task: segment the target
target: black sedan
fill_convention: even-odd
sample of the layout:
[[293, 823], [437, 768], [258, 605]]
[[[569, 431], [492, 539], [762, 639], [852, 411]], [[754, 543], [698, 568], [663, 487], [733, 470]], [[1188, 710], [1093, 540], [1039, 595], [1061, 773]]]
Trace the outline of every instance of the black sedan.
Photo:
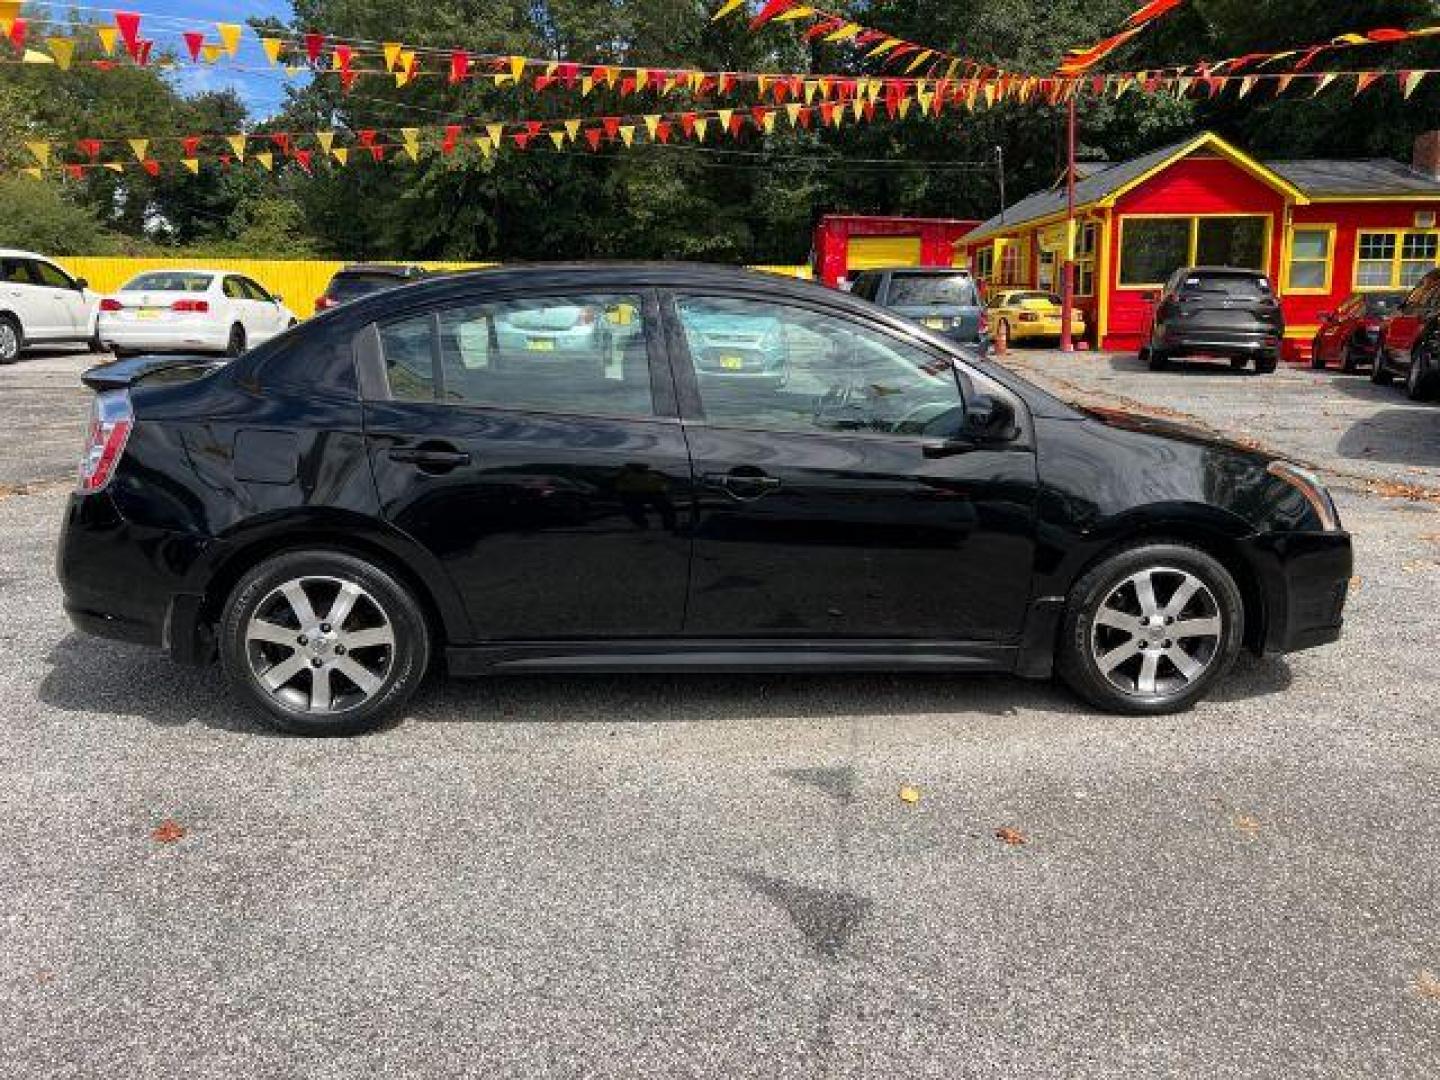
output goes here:
[[[82, 630], [166, 649], [180, 662], [221, 661], [236, 691], [277, 728], [311, 735], [361, 732], [397, 712], [441, 656], [452, 673], [541, 672], [996, 671], [1062, 679], [1095, 706], [1124, 713], [1162, 713], [1191, 706], [1222, 678], [1240, 648], [1287, 652], [1336, 640], [1351, 572], [1351, 543], [1322, 484], [1295, 466], [1179, 428], [1118, 413], [1079, 412], [920, 326], [856, 298], [807, 284], [731, 269], [670, 264], [528, 267], [449, 276], [359, 300], [323, 315], [226, 365], [158, 358], [123, 361], [85, 375], [97, 396], [80, 486], [71, 499], [58, 557], [68, 613]], [[788, 360], [785, 381], [741, 379], [696, 363], [727, 318], [746, 328], [775, 324]], [[604, 324], [590, 356], [555, 344], [577, 310]]]

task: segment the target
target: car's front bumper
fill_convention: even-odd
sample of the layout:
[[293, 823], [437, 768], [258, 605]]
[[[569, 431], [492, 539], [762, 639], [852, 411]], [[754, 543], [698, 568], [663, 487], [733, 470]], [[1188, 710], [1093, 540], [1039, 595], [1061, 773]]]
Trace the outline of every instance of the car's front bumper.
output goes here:
[[1271, 533], [1254, 536], [1242, 544], [1263, 600], [1264, 621], [1257, 634], [1247, 635], [1252, 644], [1264, 653], [1284, 653], [1297, 651], [1337, 641], [1343, 626], [1343, 613], [1353, 572], [1352, 540], [1347, 532], [1307, 532], [1303, 533]]

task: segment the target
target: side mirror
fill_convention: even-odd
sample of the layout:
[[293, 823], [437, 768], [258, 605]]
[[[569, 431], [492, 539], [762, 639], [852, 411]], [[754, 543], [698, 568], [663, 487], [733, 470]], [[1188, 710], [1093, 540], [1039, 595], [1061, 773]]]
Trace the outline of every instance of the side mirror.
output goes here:
[[272, 295], [272, 301], [277, 305], [283, 303], [283, 296], [277, 293]]
[[962, 437], [976, 444], [985, 445], [1012, 441], [1018, 433], [1014, 408], [1006, 399], [986, 394], [981, 394], [966, 403]]
[[87, 279], [83, 278], [78, 278], [74, 280], [73, 286], [76, 291], [84, 291], [89, 288], [89, 283]]

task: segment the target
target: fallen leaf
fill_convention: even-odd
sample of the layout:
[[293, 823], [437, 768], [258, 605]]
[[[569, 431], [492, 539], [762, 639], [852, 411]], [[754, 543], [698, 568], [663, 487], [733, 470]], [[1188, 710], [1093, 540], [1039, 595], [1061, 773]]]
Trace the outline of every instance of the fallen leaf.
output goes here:
[[159, 843], [166, 844], [176, 843], [186, 835], [186, 829], [178, 823], [170, 819], [166, 819], [151, 832], [152, 839]]
[[1351, 591], [1357, 591], [1363, 586], [1363, 578], [1359, 575], [1353, 575], [1349, 583]]
[[1420, 536], [1420, 540], [1424, 542], [1436, 543], [1440, 543], [1440, 533], [1434, 534], [1425, 534]]
[[1010, 846], [1019, 846], [1025, 844], [1027, 840], [1026, 836], [1018, 830], [1009, 826], [1005, 826], [996, 830], [994, 835], [997, 839]]
[[1261, 822], [1256, 818], [1245, 815], [1236, 815], [1234, 819], [1234, 824], [1237, 829], [1250, 835], [1257, 835], [1261, 828]]
[[912, 805], [916, 803], [920, 800], [921, 794], [918, 788], [907, 785], [900, 787], [898, 795], [902, 802]]
[[1417, 976], [1416, 985], [1417, 989], [1422, 996], [1435, 999], [1440, 999], [1440, 979], [1427, 969], [1422, 969]]

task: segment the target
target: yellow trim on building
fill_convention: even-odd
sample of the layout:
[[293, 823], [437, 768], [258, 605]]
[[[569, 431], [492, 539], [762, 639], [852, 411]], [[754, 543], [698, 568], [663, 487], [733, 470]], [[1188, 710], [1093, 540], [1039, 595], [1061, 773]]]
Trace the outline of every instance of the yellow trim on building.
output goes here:
[[[1291, 222], [1285, 232], [1282, 251], [1282, 295], [1304, 295], [1327, 296], [1333, 291], [1338, 225], [1334, 223], [1308, 222], [1297, 223]], [[1323, 261], [1325, 274], [1323, 287], [1297, 287], [1291, 284], [1291, 272], [1294, 260], [1294, 235], [1299, 232], [1323, 232], [1328, 233], [1326, 257]], [[1318, 260], [1302, 260], [1308, 262], [1313, 262]]]
[[[1259, 272], [1269, 275], [1273, 250], [1273, 213], [1247, 213], [1215, 212], [1211, 213], [1182, 213], [1122, 214], [1119, 219], [1119, 252], [1123, 260], [1125, 231], [1129, 222], [1143, 220], [1189, 220], [1191, 224], [1186, 265], [1196, 265], [1198, 254], [1198, 221], [1202, 219], [1220, 219], [1253, 218], [1264, 220], [1265, 226], [1263, 249], [1263, 266]], [[1139, 283], [1119, 281], [1117, 276], [1117, 287], [1128, 290], [1162, 288], [1166, 282]]]
[[1280, 191], [1299, 205], [1306, 205], [1310, 200], [1302, 191], [1276, 173], [1230, 144], [1212, 132], [1205, 132], [1144, 173], [1120, 186], [1101, 199], [1098, 205], [1113, 207], [1119, 199], [1172, 166], [1177, 162], [1203, 149], [1213, 149], [1259, 181]]

